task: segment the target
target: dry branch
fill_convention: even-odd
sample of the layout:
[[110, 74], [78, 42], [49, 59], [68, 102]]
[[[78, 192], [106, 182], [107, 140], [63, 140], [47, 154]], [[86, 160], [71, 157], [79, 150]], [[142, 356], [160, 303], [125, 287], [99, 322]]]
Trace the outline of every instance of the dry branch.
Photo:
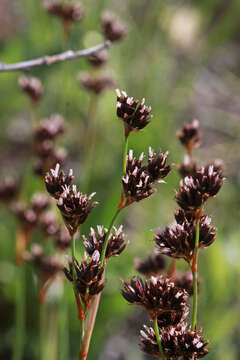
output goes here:
[[107, 41], [99, 45], [86, 49], [75, 51], [69, 50], [62, 53], [50, 56], [45, 56], [32, 60], [25, 61], [12, 64], [6, 64], [0, 61], [0, 72], [19, 71], [26, 71], [34, 67], [42, 66], [46, 65], [47, 66], [60, 62], [72, 60], [81, 57], [86, 57], [93, 54], [98, 52], [106, 48], [110, 47], [111, 43], [108, 39]]

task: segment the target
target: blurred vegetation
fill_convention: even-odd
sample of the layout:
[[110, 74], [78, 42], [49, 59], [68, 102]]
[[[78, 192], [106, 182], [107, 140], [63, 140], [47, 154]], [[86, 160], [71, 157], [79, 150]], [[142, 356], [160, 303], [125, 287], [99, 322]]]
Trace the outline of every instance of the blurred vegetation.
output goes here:
[[[207, 337], [211, 340], [209, 360], [231, 360], [240, 358], [239, 297], [240, 274], [239, 255], [240, 176], [239, 163], [240, 107], [239, 103], [240, 87], [240, 2], [236, 0], [193, 1], [189, 0], [163, 2], [154, 0], [125, 1], [107, 0], [102, 1], [84, 0], [86, 14], [82, 22], [74, 24], [70, 40], [63, 41], [61, 23], [43, 10], [42, 1], [24, 0], [0, 0], [0, 6], [9, 22], [0, 24], [0, 41], [1, 61], [11, 63], [60, 52], [64, 49], [81, 49], [103, 42], [103, 37], [100, 28], [101, 12], [107, 9], [117, 13], [129, 26], [128, 36], [122, 41], [113, 45], [109, 51], [110, 58], [107, 68], [116, 80], [116, 87], [126, 90], [129, 95], [138, 98], [146, 97], [146, 104], [152, 106], [153, 118], [151, 123], [143, 132], [130, 135], [130, 146], [138, 154], [151, 146], [156, 150], [170, 151], [170, 161], [176, 164], [183, 160], [184, 152], [176, 137], [176, 132], [184, 122], [198, 117], [202, 132], [203, 144], [194, 156], [203, 164], [217, 158], [224, 160], [228, 178], [218, 198], [210, 202], [207, 212], [213, 216], [213, 223], [218, 229], [218, 237], [214, 244], [200, 255], [200, 276], [202, 280], [200, 296], [199, 323]], [[81, 58], [70, 62], [30, 70], [30, 74], [40, 78], [44, 87], [44, 97], [37, 111], [37, 118], [49, 117], [53, 113], [59, 113], [64, 116], [67, 126], [67, 133], [60, 142], [70, 152], [66, 168], [73, 168], [82, 192], [97, 192], [96, 198], [101, 204], [92, 212], [81, 232], [88, 234], [89, 227], [99, 224], [108, 225], [120, 196], [120, 178], [122, 163], [123, 131], [122, 124], [115, 116], [116, 96], [113, 89], [99, 96], [94, 127], [95, 139], [85, 137], [86, 122], [91, 95], [82, 88], [77, 78], [79, 71], [93, 71], [87, 60]], [[138, 326], [127, 327], [125, 323], [134, 317], [135, 310], [127, 305], [120, 295], [120, 277], [127, 279], [134, 273], [134, 258], [144, 258], [153, 248], [151, 230], [161, 225], [166, 225], [173, 221], [174, 201], [174, 191], [178, 186], [179, 177], [176, 167], [167, 178], [167, 184], [159, 186], [158, 192], [149, 199], [128, 208], [120, 220], [124, 225], [130, 243], [126, 251], [118, 258], [111, 260], [107, 273], [107, 280], [92, 340], [89, 359], [118, 359], [114, 341], [125, 337], [126, 354], [122, 352], [128, 360], [142, 359], [143, 355], [138, 348]], [[27, 201], [34, 192], [44, 189], [42, 180], [32, 175], [31, 134], [31, 109], [28, 99], [20, 90], [17, 84], [19, 73], [0, 73], [0, 149], [1, 178], [9, 173], [24, 181], [23, 199]], [[16, 285], [20, 280], [18, 270], [14, 264], [17, 223], [6, 208], [0, 205], [0, 280], [1, 286], [0, 307], [2, 316], [1, 331], [0, 359], [7, 359], [14, 337]], [[71, 286], [66, 282], [64, 295], [68, 313], [66, 317], [61, 305], [61, 288], [57, 288], [49, 302], [49, 315], [52, 307], [59, 307], [60, 337], [69, 340], [70, 358], [77, 359], [80, 325], [77, 317]], [[27, 264], [26, 287], [27, 334], [25, 340], [25, 359], [38, 359], [38, 309], [35, 278], [31, 266]], [[89, 154], [84, 154], [84, 149], [88, 149], [88, 144], [94, 150]], [[80, 240], [76, 248], [80, 252]], [[180, 261], [179, 268], [185, 265]]]

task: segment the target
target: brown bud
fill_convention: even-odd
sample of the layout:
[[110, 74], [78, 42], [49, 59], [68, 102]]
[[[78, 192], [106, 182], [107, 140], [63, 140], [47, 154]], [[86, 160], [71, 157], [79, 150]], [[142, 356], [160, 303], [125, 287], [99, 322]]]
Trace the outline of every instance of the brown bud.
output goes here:
[[127, 25], [123, 23], [119, 20], [117, 18], [112, 12], [107, 11], [102, 14], [102, 28], [106, 38], [113, 42], [116, 41], [120, 40], [127, 35], [128, 30]]
[[41, 82], [38, 78], [34, 77], [21, 76], [19, 79], [18, 83], [20, 88], [30, 97], [33, 103], [38, 103], [42, 97], [43, 95], [43, 88]]

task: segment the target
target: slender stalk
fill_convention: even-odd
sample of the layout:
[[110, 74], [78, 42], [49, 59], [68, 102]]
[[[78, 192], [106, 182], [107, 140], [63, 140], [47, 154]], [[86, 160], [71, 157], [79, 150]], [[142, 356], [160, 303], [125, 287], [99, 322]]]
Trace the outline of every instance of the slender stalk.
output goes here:
[[97, 313], [99, 305], [101, 294], [100, 292], [99, 294], [95, 296], [93, 301], [90, 307], [85, 324], [83, 332], [83, 337], [81, 338], [80, 347], [79, 360], [86, 360], [88, 355], [88, 352], [92, 334], [94, 327]]
[[121, 210], [121, 209], [118, 208], [115, 213], [110, 223], [107, 234], [106, 235], [102, 250], [101, 255], [100, 262], [100, 266], [102, 267], [104, 263], [105, 256], [107, 248], [108, 242], [112, 228], [117, 217]]
[[39, 353], [40, 355], [40, 360], [45, 360], [45, 308], [44, 304], [40, 304], [39, 311], [39, 322], [40, 340], [40, 349]]
[[69, 358], [69, 328], [68, 315], [69, 317], [68, 310], [68, 303], [66, 293], [66, 289], [64, 288], [63, 290], [64, 292], [62, 300], [60, 303], [59, 320], [59, 360], [65, 360]]
[[[76, 270], [74, 265], [75, 263], [76, 258], [75, 253], [75, 241], [74, 234], [71, 238], [71, 242], [72, 258], [72, 265], [73, 281], [73, 285], [74, 293], [75, 295], [78, 308], [78, 313], [80, 314], [80, 310], [82, 309], [84, 313], [85, 311], [85, 307], [83, 302], [76, 289]], [[81, 309], [79, 309], [79, 302], [80, 304]], [[80, 317], [82, 316], [78, 316]]]
[[157, 317], [154, 321], [154, 328], [157, 341], [160, 353], [163, 359], [165, 359], [165, 357], [162, 346], [160, 336], [158, 325], [157, 321]]
[[198, 256], [199, 236], [199, 221], [197, 218], [196, 223], [196, 230], [195, 247], [194, 252], [192, 265], [193, 285], [193, 306], [192, 321], [191, 330], [194, 331], [196, 327], [197, 319], [198, 298], [198, 287], [197, 283], [198, 277], [198, 271], [197, 267], [198, 263]]
[[123, 175], [125, 175], [126, 171], [127, 154], [128, 152], [128, 136], [125, 136], [124, 146], [123, 159]]
[[17, 268], [18, 273], [16, 285], [16, 326], [15, 343], [13, 351], [13, 360], [22, 360], [23, 356], [24, 345], [25, 331], [25, 314], [26, 310], [25, 305], [25, 270], [24, 265]]
[[174, 258], [172, 261], [171, 265], [170, 266], [169, 273], [169, 277], [172, 281], [174, 279], [175, 275], [176, 267], [177, 259]]

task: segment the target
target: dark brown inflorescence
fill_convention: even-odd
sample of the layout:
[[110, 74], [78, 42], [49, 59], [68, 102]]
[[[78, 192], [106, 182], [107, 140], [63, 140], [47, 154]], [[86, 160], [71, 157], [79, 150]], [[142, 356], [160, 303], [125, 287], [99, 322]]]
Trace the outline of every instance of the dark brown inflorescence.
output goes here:
[[0, 202], [9, 203], [13, 201], [16, 197], [19, 191], [19, 187], [15, 180], [11, 177], [6, 177], [0, 184]]
[[56, 247], [61, 250], [65, 250], [71, 246], [71, 237], [68, 230], [66, 228], [62, 228], [57, 232], [55, 233], [54, 238], [54, 242]]
[[[92, 297], [102, 291], [104, 287], [103, 279], [104, 267], [100, 267], [100, 253], [96, 250], [93, 254], [89, 260], [86, 254], [85, 254], [84, 258], [80, 265], [75, 260], [76, 282], [76, 287], [79, 294], [87, 310], [88, 309], [91, 301]], [[67, 278], [71, 282], [73, 282], [73, 270], [71, 260], [69, 263], [69, 269], [64, 268], [64, 272]]]
[[177, 133], [178, 137], [181, 142], [187, 149], [189, 154], [191, 155], [193, 150], [194, 149], [199, 146], [201, 136], [199, 130], [199, 124], [198, 120], [193, 120], [192, 123], [185, 123], [182, 129]]
[[[167, 154], [160, 154], [157, 156], [153, 152], [151, 148], [149, 150], [149, 158], [148, 162], [146, 166], [142, 166], [142, 161], [144, 157], [143, 152], [137, 160], [133, 157], [133, 150], [130, 150], [127, 158], [126, 171], [126, 175], [122, 177], [122, 182], [124, 198], [124, 204], [121, 204], [122, 207], [129, 205], [135, 201], [139, 201], [148, 197], [155, 191], [152, 187], [156, 181], [161, 182], [164, 177], [166, 177], [170, 170], [170, 166], [166, 166], [166, 160]], [[152, 154], [154, 154], [154, 160], [152, 156]]]
[[[164, 354], [166, 360], [176, 360], [180, 358], [186, 360], [196, 360], [202, 358], [208, 354], [206, 347], [209, 343], [209, 341], [204, 340], [200, 331], [191, 331], [185, 324], [181, 324], [176, 327], [172, 327], [165, 329], [161, 329], [161, 342]], [[150, 327], [144, 326], [144, 329], [140, 333], [140, 347], [142, 351], [146, 353], [157, 357], [162, 359], [162, 355], [160, 353], [157, 341], [154, 330]]]
[[43, 212], [49, 207], [50, 203], [50, 198], [46, 195], [42, 193], [35, 193], [32, 197], [30, 202], [30, 206], [37, 215], [39, 215]]
[[95, 194], [94, 192], [88, 196], [81, 193], [77, 191], [76, 185], [72, 185], [72, 187], [66, 185], [63, 192], [57, 201], [57, 205], [59, 209], [64, 220], [66, 226], [70, 234], [71, 235], [75, 234], [79, 225], [83, 224], [86, 220], [93, 208], [95, 208], [98, 203], [94, 201], [91, 205], [89, 203]]
[[127, 25], [123, 23], [119, 20], [117, 18], [112, 12], [107, 11], [102, 14], [102, 28], [106, 38], [107, 39], [113, 42], [116, 41], [120, 40], [127, 35], [128, 29]]
[[[179, 210], [175, 215], [176, 222], [171, 225], [170, 227], [166, 227], [161, 230], [156, 232], [155, 241], [157, 245], [160, 252], [165, 255], [176, 258], [181, 258], [185, 259], [189, 263], [191, 263], [194, 254], [196, 231], [196, 225], [195, 218], [190, 213], [186, 213], [182, 210]], [[203, 248], [207, 247], [212, 244], [215, 239], [216, 235], [216, 229], [210, 226], [211, 222], [211, 219], [205, 215], [202, 215], [199, 220], [199, 248]]]
[[55, 167], [57, 163], [63, 164], [66, 158], [67, 154], [66, 150], [63, 148], [54, 148], [54, 142], [58, 137], [64, 133], [64, 120], [62, 116], [57, 114], [54, 114], [48, 119], [41, 120], [39, 124], [35, 127], [34, 132], [34, 140], [33, 149], [34, 153], [38, 158], [38, 163], [35, 164], [34, 171], [37, 175], [43, 176], [49, 168]]
[[95, 94], [95, 95], [99, 95], [103, 92], [114, 87], [115, 86], [115, 82], [113, 78], [109, 73], [94, 75], [87, 73], [80, 73], [78, 78], [83, 87], [87, 90]]
[[117, 116], [124, 122], [125, 128], [125, 135], [128, 136], [131, 131], [139, 131], [143, 129], [150, 122], [152, 115], [150, 115], [151, 110], [151, 106], [147, 106], [144, 104], [146, 99], [142, 99], [141, 103], [138, 102], [140, 101], [132, 97], [128, 97], [127, 93], [124, 91], [121, 93], [119, 89], [116, 90], [117, 96]]
[[149, 256], [144, 260], [136, 259], [135, 264], [135, 269], [140, 273], [148, 277], [153, 276], [155, 276], [161, 274], [164, 270], [166, 266], [166, 257], [156, 252], [154, 254]]
[[50, 1], [45, 1], [44, 5], [46, 10], [51, 14], [56, 16], [62, 19], [63, 20], [75, 21], [79, 21], [82, 19], [83, 15], [83, 9], [82, 5], [78, 2], [79, 3], [69, 3], [65, 4], [61, 1], [60, 1], [48, 0]]
[[105, 50], [103, 50], [91, 55], [90, 55], [88, 59], [90, 64], [95, 67], [97, 68], [103, 66], [108, 60], [108, 52]]
[[18, 82], [19, 86], [30, 98], [33, 103], [36, 104], [39, 102], [43, 95], [43, 89], [41, 81], [38, 78], [34, 77], [28, 77], [23, 75], [23, 76], [20, 77]]
[[221, 170], [217, 169], [214, 170], [214, 165], [209, 165], [211, 166], [203, 167], [197, 171], [196, 171], [194, 175], [189, 177], [185, 177], [184, 180], [180, 181], [180, 190], [176, 194], [176, 200], [178, 204], [182, 209], [186, 211], [190, 211], [196, 214], [202, 206], [205, 201], [210, 198], [215, 197], [221, 188], [222, 187], [224, 178]]
[[40, 220], [40, 222], [39, 224], [43, 232], [46, 237], [55, 235], [59, 232], [60, 228], [60, 227], [55, 216], [55, 215], [50, 212], [49, 212], [45, 214], [44, 213]]
[[57, 164], [55, 170], [51, 169], [49, 173], [46, 174], [45, 178], [45, 182], [46, 188], [49, 194], [54, 198], [58, 200], [63, 193], [65, 187], [70, 185], [72, 183], [73, 177], [73, 172], [71, 168], [67, 176], [63, 171], [58, 171], [60, 170], [60, 166], [61, 165]]
[[[97, 249], [101, 255], [103, 244], [104, 244], [108, 231], [108, 229], [107, 229], [102, 226], [97, 226], [97, 232], [92, 228], [90, 229], [90, 233], [88, 238], [84, 235], [82, 236], [83, 240], [84, 246], [89, 255], [92, 255]], [[127, 245], [127, 243], [125, 240], [125, 235], [122, 231], [122, 227], [121, 225], [118, 229], [114, 227], [114, 231], [109, 237], [106, 253], [106, 258], [110, 258], [111, 257], [120, 255]]]
[[[193, 294], [193, 285], [192, 272], [189, 271], [185, 272], [181, 272], [177, 271], [174, 275], [174, 280], [173, 280], [176, 286], [188, 292], [189, 296], [192, 296]], [[199, 284], [199, 281], [198, 282]], [[199, 288], [198, 289], [199, 291]]]
[[37, 224], [38, 218], [37, 214], [33, 209], [29, 207], [25, 207], [22, 203], [18, 202], [13, 208], [13, 210], [18, 219], [20, 223], [22, 228], [26, 231], [32, 231], [35, 227]]
[[188, 308], [186, 304], [188, 297], [187, 292], [178, 288], [168, 279], [162, 276], [157, 277], [153, 277], [149, 280], [144, 281], [138, 277], [134, 278], [128, 283], [122, 280], [124, 288], [122, 292], [123, 297], [131, 304], [143, 306], [148, 312], [152, 319], [158, 319], [159, 324], [162, 326], [168, 326], [175, 325], [180, 321], [185, 319], [188, 313]]
[[52, 114], [49, 119], [47, 119], [41, 120], [34, 130], [34, 135], [36, 140], [38, 141], [49, 140], [53, 140], [64, 133], [64, 120], [62, 116], [58, 114]]

